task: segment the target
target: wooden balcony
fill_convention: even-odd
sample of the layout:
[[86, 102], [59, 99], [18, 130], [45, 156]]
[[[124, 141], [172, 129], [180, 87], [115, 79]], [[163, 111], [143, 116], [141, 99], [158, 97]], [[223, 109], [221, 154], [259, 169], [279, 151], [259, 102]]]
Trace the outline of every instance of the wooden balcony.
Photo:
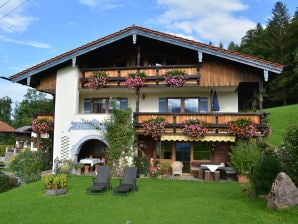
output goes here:
[[262, 136], [262, 130], [268, 128], [268, 124], [264, 123], [264, 119], [268, 114], [263, 112], [257, 113], [227, 113], [214, 112], [210, 113], [199, 113], [201, 114], [195, 113], [134, 113], [134, 124], [137, 134], [143, 134], [144, 132], [142, 125], [143, 122], [149, 119], [159, 117], [164, 117], [168, 123], [166, 127], [166, 134], [172, 134], [174, 133], [179, 134], [183, 133], [183, 127], [184, 129], [183, 121], [190, 119], [198, 119], [203, 122], [207, 124], [208, 131], [208, 135], [228, 135], [228, 128], [227, 124], [229, 121], [233, 121], [237, 119], [242, 118], [250, 119], [256, 125], [257, 129], [257, 136]]
[[193, 85], [198, 85], [200, 80], [199, 70], [200, 66], [198, 65], [172, 65], [170, 66], [154, 66], [132, 67], [125, 67], [103, 68], [95, 68], [81, 69], [80, 88], [87, 88], [86, 82], [88, 77], [89, 77], [95, 72], [100, 70], [106, 72], [108, 75], [108, 79], [107, 87], [126, 87], [125, 82], [126, 77], [128, 77], [130, 73], [143, 72], [146, 76], [145, 82], [146, 86], [154, 87], [155, 86], [161, 86], [166, 85], [163, 75], [167, 72], [171, 70], [180, 70], [186, 73], [185, 79], [186, 77], [186, 85], [190, 86]]

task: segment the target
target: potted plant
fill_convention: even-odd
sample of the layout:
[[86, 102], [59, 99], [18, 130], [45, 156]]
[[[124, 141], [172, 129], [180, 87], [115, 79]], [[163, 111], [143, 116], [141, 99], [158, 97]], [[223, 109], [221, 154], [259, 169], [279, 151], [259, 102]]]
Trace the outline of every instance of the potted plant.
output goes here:
[[185, 83], [185, 72], [178, 70], [170, 70], [172, 71], [168, 71], [164, 76], [165, 76], [165, 82], [170, 86], [176, 88], [183, 87]]
[[74, 167], [76, 170], [78, 175], [82, 174], [81, 173], [81, 171], [84, 165], [83, 163], [76, 163], [75, 162]]
[[143, 87], [145, 84], [145, 79], [146, 75], [142, 72], [139, 72], [135, 73], [130, 73], [126, 79], [126, 85], [128, 88]]
[[261, 157], [261, 152], [257, 145], [255, 143], [248, 141], [242, 140], [235, 143], [237, 144], [231, 147], [231, 152], [229, 153], [230, 159], [229, 165], [237, 172], [237, 177], [239, 182], [247, 182], [247, 177], [251, 171], [252, 167], [258, 162]]
[[67, 192], [67, 190], [68, 178], [66, 174], [46, 174], [42, 176], [42, 180], [44, 188], [45, 188], [45, 194], [48, 195], [52, 196], [57, 195], [66, 194]]
[[239, 138], [244, 139], [250, 138], [253, 137], [256, 133], [256, 127], [250, 119], [243, 118], [239, 118], [239, 119], [232, 121], [228, 122], [228, 132], [233, 135]]
[[206, 124], [202, 122], [198, 119], [189, 119], [185, 121], [184, 122], [184, 127], [183, 132], [187, 135], [191, 137], [195, 137], [199, 138], [205, 136], [207, 134], [208, 130], [205, 126], [206, 126]]
[[108, 74], [102, 71], [95, 71], [97, 72], [93, 72], [93, 74], [89, 77], [87, 79], [87, 85], [91, 88], [96, 90], [104, 87], [108, 84], [107, 83]]
[[158, 117], [156, 118], [152, 118], [144, 121], [143, 124], [144, 131], [144, 135], [151, 135], [152, 138], [157, 141], [159, 140], [162, 134], [164, 134], [165, 130], [165, 127], [167, 123], [166, 119], [162, 117]]

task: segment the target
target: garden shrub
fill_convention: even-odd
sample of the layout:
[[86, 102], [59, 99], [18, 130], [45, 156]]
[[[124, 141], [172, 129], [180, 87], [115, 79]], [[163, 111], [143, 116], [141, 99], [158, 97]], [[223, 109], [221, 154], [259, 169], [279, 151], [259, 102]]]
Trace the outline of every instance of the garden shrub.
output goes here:
[[18, 153], [15, 158], [11, 161], [10, 166], [10, 167], [20, 179], [26, 183], [34, 182], [40, 179], [40, 172], [47, 169], [48, 168], [50, 164], [46, 164], [46, 162], [50, 160], [49, 159], [50, 154], [45, 152], [39, 151], [25, 151]]
[[295, 184], [297, 187], [298, 185], [298, 124], [293, 124], [288, 127], [283, 136], [282, 144], [279, 153], [281, 164], [283, 171], [287, 173]]
[[9, 177], [7, 175], [0, 173], [0, 193], [10, 190], [12, 188], [9, 182]]
[[229, 165], [234, 168], [239, 175], [243, 175], [246, 176], [250, 173], [252, 168], [259, 160], [262, 154], [262, 152], [260, 148], [256, 143], [246, 140], [238, 140], [235, 145], [231, 147], [231, 152], [229, 153], [230, 159]]
[[137, 172], [138, 176], [141, 174], [148, 175], [150, 171], [150, 163], [149, 159], [140, 157], [135, 157], [134, 159], [134, 163], [137, 168]]
[[9, 148], [13, 148], [13, 145], [0, 145], [0, 157], [4, 157], [6, 152], [6, 148], [8, 147]]
[[273, 183], [277, 175], [281, 170], [281, 168], [277, 157], [276, 154], [275, 154], [271, 152], [267, 152], [269, 153], [264, 153], [258, 163], [253, 167], [252, 171], [249, 176], [249, 178], [252, 184], [255, 191], [256, 195], [265, 195], [269, 193], [271, 189]]

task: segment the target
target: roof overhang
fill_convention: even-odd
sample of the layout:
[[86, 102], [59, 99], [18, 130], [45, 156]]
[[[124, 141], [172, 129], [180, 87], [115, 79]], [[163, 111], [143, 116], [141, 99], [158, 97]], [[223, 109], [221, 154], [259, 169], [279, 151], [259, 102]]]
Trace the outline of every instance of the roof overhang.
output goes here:
[[138, 35], [182, 47], [196, 51], [200, 54], [207, 54], [219, 57], [247, 65], [251, 66], [270, 72], [280, 74], [283, 70], [283, 66], [272, 63], [265, 63], [265, 60], [261, 60], [254, 57], [246, 56], [242, 54], [235, 52], [229, 51], [221, 48], [215, 47], [195, 41], [160, 32], [136, 26], [132, 26], [118, 32], [92, 42], [60, 55], [56, 57], [46, 61], [24, 71], [10, 77], [8, 79], [13, 82], [19, 82], [32, 76], [62, 64], [68, 62], [74, 66], [76, 58], [89, 52], [127, 37], [130, 36], [132, 37], [132, 43], [137, 42], [137, 37]]

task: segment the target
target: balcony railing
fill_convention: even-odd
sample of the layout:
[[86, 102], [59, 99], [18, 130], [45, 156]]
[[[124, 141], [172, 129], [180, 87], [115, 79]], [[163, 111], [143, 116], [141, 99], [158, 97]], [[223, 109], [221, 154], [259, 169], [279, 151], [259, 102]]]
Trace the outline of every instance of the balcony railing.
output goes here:
[[222, 113], [218, 112], [206, 113], [199, 113], [201, 114], [195, 113], [145, 113], [134, 113], [134, 125], [137, 133], [140, 134], [145, 133], [142, 124], [147, 120], [153, 118], [162, 117], [166, 119], [168, 123], [166, 127], [166, 133], [183, 133], [183, 129], [184, 127], [183, 122], [189, 119], [198, 119], [201, 121], [206, 123], [208, 128], [208, 134], [212, 135], [215, 134], [222, 134], [220, 135], [228, 134], [228, 127], [227, 123], [235, 120], [240, 118], [244, 118], [249, 119], [256, 125], [257, 129], [257, 135], [262, 136], [262, 131], [264, 128], [268, 128], [268, 124], [264, 123], [264, 119], [268, 114], [263, 112], [257, 113]]
[[86, 84], [87, 78], [91, 76], [95, 71], [102, 71], [108, 74], [108, 79], [107, 87], [125, 87], [125, 78], [131, 73], [139, 72], [143, 72], [146, 76], [146, 86], [151, 86], [166, 85], [163, 75], [167, 72], [171, 70], [180, 70], [185, 72], [186, 85], [195, 85], [199, 84], [200, 77], [199, 72], [199, 65], [174, 65], [170, 66], [153, 66], [131, 67], [126, 67], [104, 68], [95, 68], [81, 69], [81, 77], [80, 82], [81, 84], [80, 88], [87, 88]]

